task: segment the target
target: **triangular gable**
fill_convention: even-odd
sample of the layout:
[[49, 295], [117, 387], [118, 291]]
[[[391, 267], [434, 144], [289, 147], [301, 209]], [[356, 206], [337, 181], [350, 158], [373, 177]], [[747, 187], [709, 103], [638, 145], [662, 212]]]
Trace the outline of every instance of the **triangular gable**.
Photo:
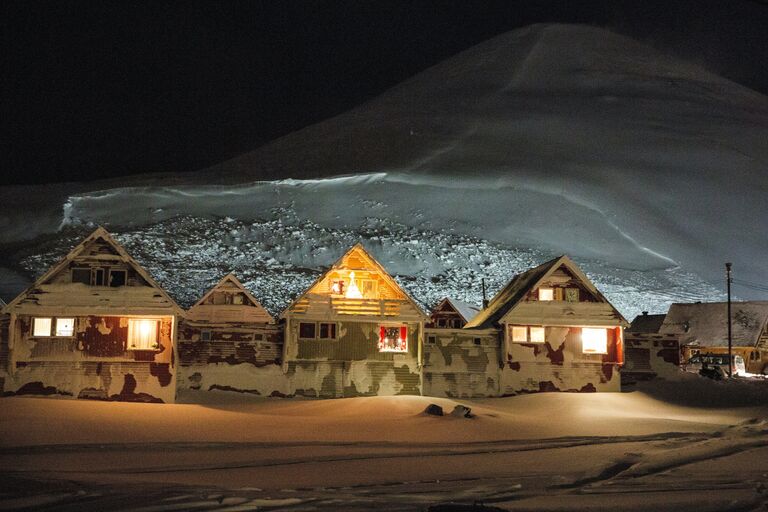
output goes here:
[[427, 315], [413, 298], [397, 283], [377, 260], [365, 250], [361, 243], [357, 243], [345, 253], [310, 285], [307, 290], [294, 300], [284, 311], [280, 316], [283, 317], [294, 308], [297, 303], [309, 295], [331, 295], [332, 277], [336, 274], [346, 274], [350, 272], [357, 272], [355, 283], [359, 278], [361, 274], [375, 274], [386, 287], [386, 290], [378, 290], [379, 293], [383, 293], [394, 299], [402, 300], [410, 304], [422, 319], [427, 319]]
[[[681, 345], [694, 345], [704, 347], [727, 347], [728, 333], [728, 326], [727, 303], [722, 302], [714, 303], [675, 303], [671, 305], [662, 325], [659, 330], [660, 334], [676, 335]], [[761, 336], [768, 326], [768, 301], [746, 301], [744, 302], [732, 302], [731, 313], [732, 341], [735, 346], [746, 346], [753, 347], [759, 344]]]
[[538, 288], [555, 272], [562, 267], [566, 267], [587, 291], [595, 297], [598, 301], [609, 305], [622, 324], [629, 325], [629, 323], [604, 296], [574, 262], [567, 255], [562, 255], [516, 276], [500, 291], [496, 294], [487, 307], [483, 310], [471, 321], [464, 327], [471, 328], [479, 327], [489, 328], [501, 321], [526, 297], [528, 293]]
[[151, 276], [139, 263], [128, 254], [125, 250], [111, 235], [104, 227], [99, 227], [71, 250], [68, 254], [41, 276], [29, 287], [14, 299], [5, 308], [9, 311], [17, 305], [33, 291], [46, 283], [61, 272], [68, 268], [69, 264], [94, 243], [101, 240], [113, 255], [118, 256], [123, 262], [134, 270], [148, 285], [159, 293], [170, 305], [176, 314], [181, 314], [182, 310], [175, 301]]
[[238, 280], [234, 274], [230, 273], [222, 278], [220, 281], [204, 294], [202, 298], [195, 303], [190, 309], [190, 313], [195, 308], [209, 306], [205, 303], [209, 297], [216, 292], [222, 290], [228, 285], [234, 286], [234, 288], [244, 294], [250, 303], [242, 306], [258, 309], [259, 313], [268, 317], [268, 322], [274, 322], [274, 319], [248, 289]]
[[433, 309], [433, 313], [439, 311], [444, 310], [447, 308], [459, 315], [464, 321], [466, 323], [470, 321], [480, 312], [481, 308], [453, 298], [446, 297], [440, 301], [437, 306]]

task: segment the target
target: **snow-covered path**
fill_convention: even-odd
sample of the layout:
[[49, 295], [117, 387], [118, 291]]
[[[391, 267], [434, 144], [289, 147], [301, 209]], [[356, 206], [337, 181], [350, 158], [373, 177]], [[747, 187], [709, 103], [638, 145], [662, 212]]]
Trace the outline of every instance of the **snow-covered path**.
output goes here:
[[0, 510], [196, 510], [438, 510], [443, 503], [478, 504], [504, 510], [579, 510], [612, 508], [618, 510], [763, 510], [768, 501], [768, 407], [763, 399], [768, 388], [759, 382], [748, 407], [722, 408], [723, 385], [687, 382], [688, 396], [708, 394], [714, 398], [707, 408], [654, 400], [652, 391], [615, 394], [544, 394], [460, 402], [473, 408], [476, 418], [431, 417], [420, 413], [428, 403], [435, 402], [449, 410], [457, 401], [424, 397], [380, 397], [318, 401], [265, 399], [236, 402], [225, 394], [216, 394], [212, 404], [127, 404], [24, 398], [3, 399], [0, 421]]

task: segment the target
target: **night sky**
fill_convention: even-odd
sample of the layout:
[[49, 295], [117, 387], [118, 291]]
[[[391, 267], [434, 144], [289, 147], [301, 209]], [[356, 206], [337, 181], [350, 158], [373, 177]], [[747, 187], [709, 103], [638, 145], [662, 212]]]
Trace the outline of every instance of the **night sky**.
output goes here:
[[590, 23], [633, 36], [669, 53], [700, 63], [713, 71], [763, 93], [768, 93], [768, 3], [753, 0], [715, 1], [512, 1], [467, 2], [319, 1], [294, 2], [0, 2], [0, 25], [2, 29], [0, 162], [4, 183], [36, 183], [91, 179], [154, 171], [193, 171], [253, 149], [284, 134], [345, 111], [434, 64], [494, 35], [536, 22]]

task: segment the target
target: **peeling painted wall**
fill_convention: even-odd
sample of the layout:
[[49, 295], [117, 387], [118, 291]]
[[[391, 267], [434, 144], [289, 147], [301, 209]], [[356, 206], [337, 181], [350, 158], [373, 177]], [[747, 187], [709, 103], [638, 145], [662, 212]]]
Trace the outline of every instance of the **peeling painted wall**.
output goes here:
[[501, 377], [501, 395], [508, 395], [533, 392], [560, 391], [583, 392], [604, 391], [620, 391], [619, 364], [606, 355], [582, 353], [582, 347], [579, 328], [571, 327], [547, 327], [546, 343], [508, 343], [504, 365]]
[[651, 378], [671, 376], [679, 372], [680, 356], [680, 349], [678, 341], [675, 335], [632, 333], [627, 333], [625, 341], [625, 364], [622, 370], [622, 382], [629, 383], [639, 380], [646, 380]]
[[32, 316], [19, 314], [9, 328], [13, 330], [13, 343], [9, 351], [8, 374], [4, 383], [4, 394], [54, 394], [90, 399], [153, 402], [175, 402], [176, 380], [173, 349], [173, 317], [158, 318], [157, 350], [127, 350], [128, 317], [94, 315], [75, 317], [75, 334], [70, 337], [32, 337]]
[[491, 330], [478, 331], [474, 330], [427, 328], [425, 332], [423, 377], [424, 395], [465, 398], [499, 396], [500, 361], [499, 331]]

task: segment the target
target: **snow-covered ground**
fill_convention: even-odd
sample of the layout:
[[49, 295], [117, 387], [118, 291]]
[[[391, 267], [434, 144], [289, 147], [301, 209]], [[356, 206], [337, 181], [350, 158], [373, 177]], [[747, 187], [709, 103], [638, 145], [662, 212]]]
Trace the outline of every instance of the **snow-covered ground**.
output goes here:
[[[0, 511], [45, 506], [58, 510], [395, 510], [424, 510], [443, 503], [481, 504], [503, 510], [678, 510], [685, 511], [764, 510], [768, 497], [768, 381], [713, 382], [694, 375], [681, 375], [681, 380], [650, 383], [634, 392], [586, 394], [551, 393], [460, 402], [472, 408], [475, 418], [437, 417], [421, 413], [429, 403], [438, 403], [448, 412], [459, 402], [425, 397], [378, 397], [314, 401], [232, 397], [225, 393], [208, 395], [208, 403], [161, 405], [12, 397], [0, 400], [3, 412], [0, 418]], [[194, 392], [184, 396], [188, 403], [202, 398]]]

